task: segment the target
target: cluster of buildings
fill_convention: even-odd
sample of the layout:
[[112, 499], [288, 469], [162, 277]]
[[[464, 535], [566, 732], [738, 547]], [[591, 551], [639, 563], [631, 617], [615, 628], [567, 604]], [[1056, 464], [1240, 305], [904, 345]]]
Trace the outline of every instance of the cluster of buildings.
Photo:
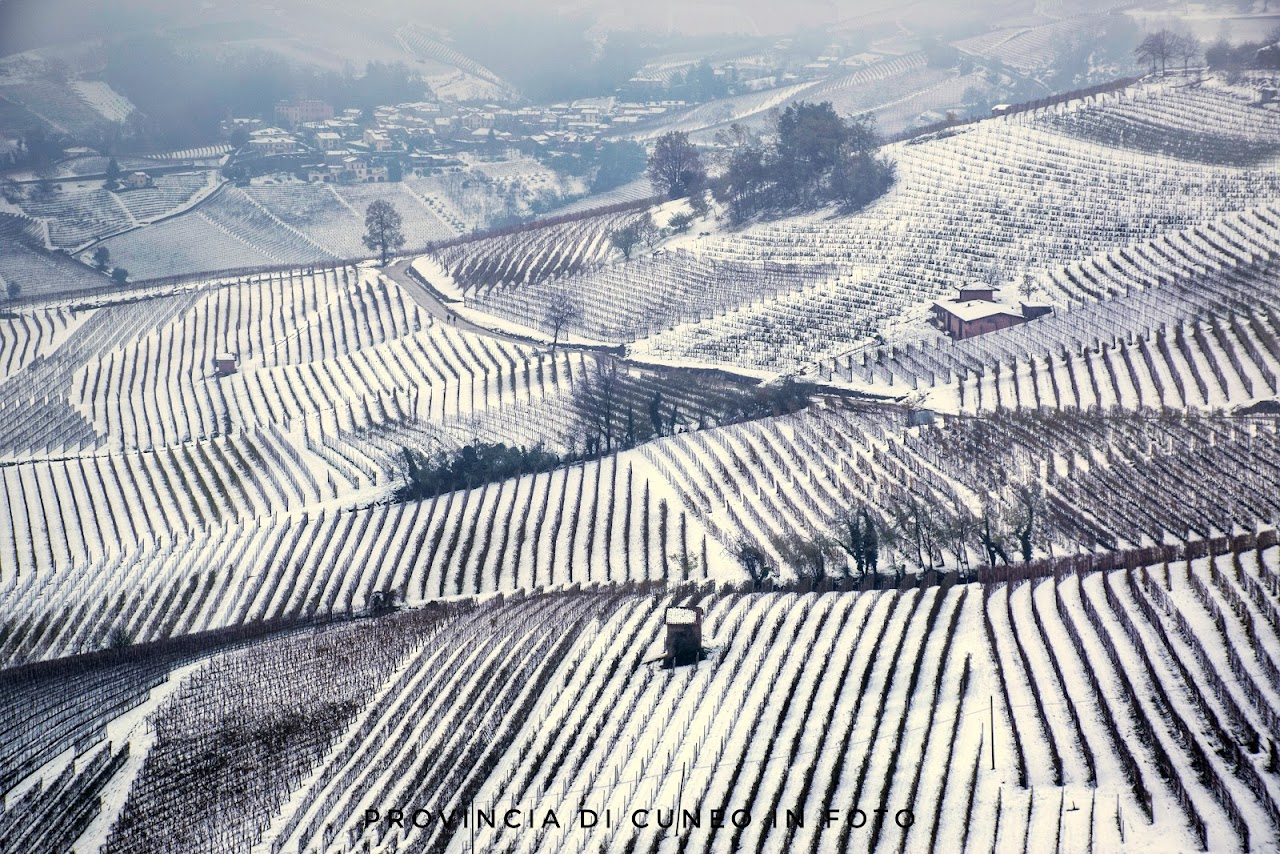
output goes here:
[[414, 102], [376, 108], [370, 117], [355, 109], [337, 111], [325, 102], [302, 99], [277, 104], [274, 126], [258, 119], [232, 119], [223, 126], [227, 134], [243, 133], [247, 140], [236, 156], [241, 163], [269, 157], [317, 182], [375, 183], [393, 179], [397, 171], [425, 170], [457, 162], [449, 155], [488, 148], [558, 151], [595, 143], [603, 134], [617, 127], [638, 125], [687, 106], [683, 101], [624, 102], [611, 97], [543, 106], [508, 107], [492, 104], [460, 104], [448, 102]]
[[534, 146], [548, 147], [577, 145], [590, 142], [619, 125], [637, 124], [685, 107], [684, 101], [622, 102], [610, 97], [542, 106], [508, 107], [494, 104], [460, 104], [445, 102], [419, 102], [376, 108], [372, 124], [396, 143], [423, 150], [457, 151], [497, 143], [505, 147]]
[[260, 119], [234, 119], [223, 126], [230, 136], [237, 131], [246, 132], [246, 140], [235, 155], [240, 163], [275, 162], [283, 168], [305, 172], [311, 181], [365, 183], [383, 182], [389, 180], [394, 154], [404, 150], [386, 132], [366, 126], [360, 110], [346, 110], [336, 115], [332, 106], [320, 101], [304, 100], [277, 104], [275, 113], [279, 125], [268, 125]]

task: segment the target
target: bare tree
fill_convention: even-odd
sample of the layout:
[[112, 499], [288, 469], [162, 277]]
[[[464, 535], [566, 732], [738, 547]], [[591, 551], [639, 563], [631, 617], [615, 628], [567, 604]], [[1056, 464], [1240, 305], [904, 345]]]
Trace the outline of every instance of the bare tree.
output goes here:
[[1013, 533], [1017, 540], [1023, 562], [1030, 562], [1033, 556], [1035, 541], [1038, 529], [1044, 526], [1042, 519], [1045, 514], [1045, 501], [1043, 493], [1037, 483], [1019, 485], [1015, 490], [1018, 508]]
[[1177, 34], [1172, 37], [1171, 55], [1182, 61], [1184, 74], [1188, 69], [1191, 61], [1200, 55], [1202, 47], [1201, 42], [1191, 34]]
[[924, 570], [934, 566], [939, 536], [939, 526], [933, 510], [915, 495], [909, 495], [905, 499], [893, 501], [890, 508], [894, 533], [893, 540], [901, 546], [910, 548], [914, 555], [917, 566]]
[[957, 569], [967, 569], [969, 565], [968, 556], [968, 546], [978, 527], [978, 520], [966, 505], [954, 496], [951, 505], [940, 527], [939, 536], [947, 549], [955, 556]]
[[646, 212], [637, 221], [637, 226], [640, 238], [651, 251], [661, 238], [662, 232], [655, 223], [650, 215]]
[[853, 559], [858, 574], [874, 573], [878, 570], [879, 537], [876, 525], [866, 507], [850, 507], [837, 516], [834, 533], [834, 541]]
[[742, 149], [757, 145], [759, 141], [758, 134], [742, 123], [734, 122], [729, 128], [716, 131], [713, 138], [716, 148], [712, 155], [716, 162], [727, 167], [734, 153]]
[[778, 552], [785, 562], [791, 566], [801, 578], [811, 579], [816, 585], [830, 576], [833, 563], [840, 562], [842, 571], [847, 572], [847, 564], [843, 564], [841, 546], [834, 540], [825, 534], [819, 533], [811, 536], [797, 534], [787, 537], [779, 538], [775, 543]]
[[750, 540], [744, 537], [740, 539], [734, 544], [732, 552], [742, 565], [756, 588], [760, 588], [774, 573], [774, 569], [766, 553]]
[[1024, 300], [1029, 300], [1038, 289], [1039, 287], [1033, 275], [1029, 272], [1024, 272], [1023, 277], [1018, 289]]
[[366, 232], [363, 238], [364, 245], [369, 249], [378, 251], [380, 255], [380, 263], [385, 266], [389, 253], [402, 247], [406, 241], [402, 229], [402, 219], [397, 209], [388, 201], [379, 198], [370, 203], [366, 212]]
[[543, 317], [544, 324], [551, 327], [553, 331], [552, 351], [556, 348], [560, 334], [565, 328], [580, 319], [582, 312], [577, 299], [567, 290], [563, 288], [552, 290]]
[[1154, 33], [1148, 34], [1135, 49], [1135, 57], [1139, 62], [1150, 66], [1153, 71], [1158, 67], [1163, 76], [1169, 61], [1174, 55], [1176, 36], [1168, 30], [1161, 30]]
[[983, 509], [982, 516], [974, 530], [978, 543], [986, 555], [988, 566], [995, 566], [998, 557], [1006, 566], [1010, 563], [1005, 545], [1005, 536], [1003, 522], [998, 509], [992, 505], [985, 505]]
[[624, 422], [622, 384], [624, 375], [619, 372], [617, 360], [610, 356], [601, 354], [596, 356], [594, 370], [589, 370], [584, 378], [575, 385], [572, 402], [574, 417], [573, 433], [584, 442], [584, 455], [591, 456], [610, 452], [621, 436]]

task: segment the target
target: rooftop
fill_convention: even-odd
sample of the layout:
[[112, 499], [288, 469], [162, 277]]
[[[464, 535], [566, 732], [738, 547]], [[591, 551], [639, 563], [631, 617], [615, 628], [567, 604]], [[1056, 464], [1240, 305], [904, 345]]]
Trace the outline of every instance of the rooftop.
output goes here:
[[969, 322], [990, 316], [1005, 315], [1021, 318], [1023, 314], [1017, 309], [997, 303], [984, 300], [971, 300], [964, 302], [935, 302], [934, 306], [943, 310], [965, 321]]

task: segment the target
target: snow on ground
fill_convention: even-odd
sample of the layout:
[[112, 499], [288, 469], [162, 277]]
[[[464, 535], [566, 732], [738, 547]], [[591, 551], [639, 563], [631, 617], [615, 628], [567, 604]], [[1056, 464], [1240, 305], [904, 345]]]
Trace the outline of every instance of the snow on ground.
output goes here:
[[86, 103], [103, 115], [106, 120], [112, 122], [124, 122], [136, 108], [127, 97], [116, 91], [104, 81], [88, 80], [84, 81], [76, 81], [70, 84]]
[[[153, 689], [145, 702], [107, 724], [105, 739], [90, 746], [80, 755], [86, 758], [98, 749], [103, 742], [110, 744], [114, 751], [127, 742], [131, 751], [126, 762], [107, 783], [100, 794], [101, 808], [77, 841], [76, 850], [97, 850], [105, 843], [107, 835], [124, 805], [130, 789], [155, 741], [155, 736], [147, 720], [179, 687], [186, 678], [207, 664], [205, 659], [177, 669], [170, 673], [167, 681]], [[25, 789], [36, 779], [53, 780], [65, 765], [65, 753], [22, 785]], [[61, 761], [61, 765], [54, 770], [51, 766]], [[8, 801], [14, 802], [12, 792]]]
[[[478, 309], [465, 306], [453, 307], [453, 312], [475, 326], [494, 332], [530, 340], [542, 344], [552, 344], [553, 337], [543, 331], [498, 317]], [[574, 333], [562, 332], [559, 338], [559, 343], [587, 347], [612, 347], [610, 343], [581, 336]]]
[[412, 263], [412, 268], [427, 282], [429, 287], [450, 302], [461, 303], [464, 299], [463, 289], [457, 285], [452, 276], [430, 255], [423, 255], [415, 259]]

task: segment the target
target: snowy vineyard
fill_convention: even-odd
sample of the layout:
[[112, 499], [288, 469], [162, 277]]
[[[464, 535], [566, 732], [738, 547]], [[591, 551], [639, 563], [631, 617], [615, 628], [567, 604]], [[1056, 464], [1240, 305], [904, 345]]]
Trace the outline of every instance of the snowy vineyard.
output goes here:
[[[525, 160], [379, 187], [225, 186], [191, 212], [108, 239], [113, 263], [174, 273], [277, 263], [292, 269], [200, 279], [78, 301], [24, 300], [0, 319], [0, 850], [569, 852], [1022, 851], [1274, 850], [1280, 843], [1280, 414], [1280, 223], [1276, 109], [1255, 104], [1250, 87], [1146, 85], [915, 138], [890, 147], [898, 178], [888, 194], [858, 214], [815, 213], [711, 233], [617, 263], [608, 234], [642, 208], [622, 206], [468, 240], [447, 240], [519, 207], [545, 175]], [[365, 204], [394, 193], [411, 243], [445, 242], [435, 255], [472, 310], [538, 327], [552, 292], [570, 291], [582, 310], [568, 332], [627, 345], [623, 356], [544, 345], [436, 318], [431, 300], [352, 258]], [[211, 186], [178, 174], [134, 195], [88, 189], [0, 221], [8, 236], [71, 246], [161, 215]], [[926, 324], [930, 303], [974, 278], [1056, 307], [1052, 315], [954, 344]], [[422, 466], [483, 442], [541, 448], [569, 458], [453, 479], [419, 479]], [[695, 666], [661, 667], [668, 605], [702, 607], [704, 656]], [[917, 54], [828, 83], [833, 97], [854, 88], [934, 87]], [[444, 824], [439, 816], [514, 811], [560, 815], [562, 827]], [[1011, 56], [1079, 23], [975, 39], [973, 52]], [[29, 269], [33, 296], [58, 286], [59, 269], [36, 253], [5, 255], [0, 274]], [[412, 28], [401, 35], [421, 56], [462, 64], [448, 46]], [[778, 92], [734, 102], [745, 117], [766, 108]], [[662, 818], [689, 809], [704, 826], [672, 829]], [[607, 394], [609, 439], [588, 444]], [[753, 817], [712, 831], [710, 809]], [[392, 825], [389, 809], [437, 820]], [[614, 819], [582, 829], [581, 809]]]
[[[1151, 411], [1067, 417], [1032, 412], [1002, 413], [983, 419], [949, 419], [942, 425], [906, 429], [882, 412], [833, 409], [687, 434], [641, 446], [641, 453], [669, 480], [684, 506], [720, 542], [733, 543], [745, 537], [782, 564], [777, 543], [818, 531], [833, 531], [846, 510], [865, 506], [887, 528], [894, 527], [894, 514], [914, 502], [940, 517], [971, 518], [975, 505], [994, 515], [1016, 511], [1015, 487], [1032, 486], [1045, 490], [1045, 554], [1139, 545], [1194, 533], [1201, 537], [1277, 516], [1276, 468], [1280, 463], [1276, 418], [1222, 419], [1156, 415]], [[924, 549], [951, 567], [978, 566], [987, 560], [971, 539], [943, 536]], [[1167, 490], [1185, 496], [1177, 506], [1166, 506], [1158, 497]]]
[[417, 605], [439, 597], [572, 584], [704, 578], [709, 560], [723, 567], [728, 558], [668, 494], [668, 487], [637, 458], [626, 455], [444, 495], [427, 501], [353, 509], [322, 509], [206, 524], [193, 531], [153, 533], [166, 527], [165, 512], [178, 516], [177, 508], [149, 507], [137, 522], [139, 543], [129, 545], [134, 530], [126, 528], [101, 557], [87, 545], [88, 559], [68, 560], [63, 541], [41, 543], [48, 551], [31, 554], [39, 569], [25, 566], [0, 584], [5, 613], [0, 659], [9, 665], [103, 648], [114, 629], [139, 642], [268, 620], [304, 620], [366, 611], [378, 592], [393, 592], [397, 601]]
[[1280, 248], [1280, 215], [1268, 205], [1054, 271], [1048, 282], [1061, 292], [1087, 298], [1082, 304], [1021, 326], [940, 346], [935, 341], [886, 347], [818, 362], [818, 376], [836, 382], [876, 388], [939, 389], [933, 397], [951, 396], [966, 411], [1008, 407], [1214, 407], [1238, 405], [1275, 395], [1280, 381], [1280, 357], [1275, 320], [1280, 301], [1276, 275]]
[[[68, 678], [7, 676], [11, 701], [67, 710], [61, 728], [17, 726], [11, 734], [19, 746], [0, 773], [8, 781], [79, 742], [84, 759], [51, 763], [46, 782], [11, 799], [0, 826], [26, 840], [37, 826], [64, 845], [85, 833], [111, 850], [338, 851], [363, 846], [421, 851], [610, 851], [1045, 850], [1269, 850], [1280, 835], [1275, 745], [1280, 735], [1280, 582], [1273, 531], [1201, 548], [1165, 547], [1144, 563], [1136, 552], [1110, 563], [1057, 560], [1026, 580], [857, 592], [773, 592], [694, 585], [651, 594], [624, 587], [454, 604], [255, 641], [247, 638], [191, 667], [145, 710], [148, 749], [144, 758], [101, 738], [103, 720], [145, 700], [145, 688], [188, 660], [181, 649], [124, 655], [92, 664], [80, 696], [59, 694]], [[670, 603], [704, 608], [704, 661], [671, 671], [653, 663]], [[441, 822], [466, 812], [499, 816], [496, 826]], [[580, 827], [580, 810], [613, 815], [611, 826]], [[702, 816], [702, 826], [670, 829], [673, 810]], [[392, 807], [418, 817], [397, 828], [384, 820]], [[508, 809], [521, 809], [517, 830], [501, 825]], [[725, 809], [723, 828], [710, 828], [711, 809]], [[548, 810], [558, 815], [561, 828], [541, 826]]]
[[967, 280], [995, 275], [998, 284], [1011, 288], [1029, 274], [1037, 284], [1037, 297], [1061, 306], [1078, 305], [1202, 267], [1254, 263], [1275, 254], [1275, 172], [1256, 158], [1201, 163], [1093, 134], [1078, 125], [1092, 116], [1129, 116], [1166, 135], [1181, 135], [1187, 113], [1212, 140], [1277, 149], [1276, 111], [1251, 104], [1248, 92], [1222, 91], [1206, 86], [1097, 96], [894, 145], [889, 150], [898, 170], [895, 185], [882, 199], [857, 214], [803, 216], [714, 235], [692, 251], [682, 250], [551, 279], [513, 271], [501, 283], [477, 289], [475, 303], [503, 317], [538, 326], [548, 295], [558, 289], [578, 294], [583, 312], [573, 331], [603, 340], [636, 341], [635, 349], [658, 357], [783, 370], [869, 344], [877, 331]]
[[481, 241], [460, 243], [437, 252], [435, 256], [453, 280], [472, 299], [481, 292], [508, 282], [519, 284], [537, 282], [550, 277], [561, 277], [602, 264], [615, 251], [609, 242], [609, 233], [638, 218], [635, 212], [602, 215], [486, 239]]

